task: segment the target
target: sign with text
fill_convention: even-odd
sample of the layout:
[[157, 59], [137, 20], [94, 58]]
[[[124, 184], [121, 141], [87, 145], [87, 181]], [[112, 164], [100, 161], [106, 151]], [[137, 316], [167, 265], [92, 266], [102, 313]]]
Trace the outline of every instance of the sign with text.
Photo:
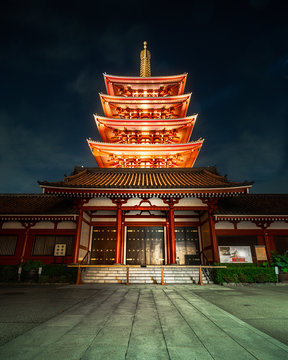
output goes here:
[[266, 261], [267, 259], [266, 247], [263, 245], [258, 245], [260, 246], [255, 246], [255, 249], [257, 261]]
[[228, 246], [218, 246], [220, 258], [220, 262], [223, 263], [251, 263], [253, 262], [252, 257], [251, 250], [250, 246], [230, 246], [226, 245]]

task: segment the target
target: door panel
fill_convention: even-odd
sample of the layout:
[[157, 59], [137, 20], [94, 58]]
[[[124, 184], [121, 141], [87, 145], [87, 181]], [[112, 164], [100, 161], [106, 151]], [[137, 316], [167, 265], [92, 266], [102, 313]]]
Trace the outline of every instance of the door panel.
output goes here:
[[93, 228], [92, 242], [91, 257], [91, 264], [104, 265], [110, 265], [114, 264], [115, 260], [116, 235], [116, 228], [109, 226], [97, 226]]
[[129, 227], [127, 228], [126, 259], [126, 264], [129, 265], [145, 265], [145, 232], [143, 227]]
[[176, 254], [177, 262], [181, 265], [199, 265], [201, 262], [200, 257], [199, 246], [198, 227], [189, 227], [175, 227]]
[[164, 262], [164, 231], [163, 227], [127, 227], [126, 257], [126, 261], [127, 265], [162, 265]]

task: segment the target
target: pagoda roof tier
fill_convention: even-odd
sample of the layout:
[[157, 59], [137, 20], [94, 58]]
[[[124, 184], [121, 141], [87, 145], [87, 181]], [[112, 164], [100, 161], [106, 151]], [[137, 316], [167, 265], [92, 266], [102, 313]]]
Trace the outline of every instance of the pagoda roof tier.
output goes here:
[[184, 144], [118, 144], [104, 143], [88, 140], [87, 141], [99, 167], [149, 167], [192, 167], [202, 146], [204, 139], [193, 142]]
[[[145, 136], [148, 140], [152, 136], [155, 138], [167, 138], [167, 142], [184, 143], [188, 142], [192, 132], [197, 116], [195, 115], [189, 117], [174, 119], [130, 119], [108, 118], [94, 115], [95, 121], [103, 141], [106, 142], [119, 142], [119, 137], [126, 142], [130, 142], [129, 139], [134, 136], [141, 138], [143, 142], [155, 142], [153, 141], [145, 141]], [[160, 139], [159, 142], [163, 142]]]
[[120, 96], [170, 96], [179, 95], [183, 94], [186, 82], [187, 74], [176, 75], [174, 76], [150, 77], [132, 77], [116, 76], [110, 75], [103, 73], [107, 92], [109, 95]]
[[78, 197], [82, 192], [84, 196], [105, 196], [108, 194], [113, 194], [119, 196], [121, 194], [133, 195], [138, 193], [165, 196], [171, 194], [180, 194], [197, 197], [208, 196], [229, 196], [241, 193], [247, 193], [253, 182], [235, 182], [228, 180], [226, 176], [221, 176], [214, 165], [213, 167], [162, 169], [164, 168], [142, 169], [127, 169], [95, 168], [75, 167], [74, 171], [71, 175], [58, 182], [39, 182], [45, 193], [61, 193], [65, 195], [75, 193]]
[[187, 111], [191, 97], [191, 93], [189, 94], [167, 97], [130, 97], [112, 96], [104, 94], [100, 94], [100, 96], [104, 112], [106, 117], [131, 118], [155, 118], [153, 119], [162, 118], [181, 118], [186, 116]]

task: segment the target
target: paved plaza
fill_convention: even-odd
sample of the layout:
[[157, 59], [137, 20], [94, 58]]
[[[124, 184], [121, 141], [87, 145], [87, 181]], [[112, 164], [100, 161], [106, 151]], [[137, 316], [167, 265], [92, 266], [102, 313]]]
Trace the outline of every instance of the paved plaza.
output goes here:
[[[167, 286], [151, 285], [93, 285], [45, 286], [3, 285], [0, 290], [0, 300], [1, 312], [0, 316], [1, 336], [0, 359], [38, 360], [77, 359], [89, 360], [138, 359], [198, 359], [202, 360], [209, 359], [288, 359], [288, 331], [287, 327], [288, 315], [287, 304], [288, 286], [249, 287], [235, 288], [212, 285], [203, 287], [188, 285], [171, 285]], [[265, 318], [277, 317], [269, 329], [269, 320]], [[278, 320], [278, 328], [274, 327]]]

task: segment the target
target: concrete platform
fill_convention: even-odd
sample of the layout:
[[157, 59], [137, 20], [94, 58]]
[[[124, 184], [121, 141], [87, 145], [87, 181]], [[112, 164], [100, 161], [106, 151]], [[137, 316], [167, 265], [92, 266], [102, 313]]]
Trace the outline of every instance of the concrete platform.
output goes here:
[[[0, 352], [0, 359], [29, 359], [54, 360], [61, 359], [78, 360], [149, 359], [201, 359], [230, 359], [288, 359], [288, 346], [227, 312], [204, 298], [209, 296], [209, 292], [232, 293], [234, 289], [212, 285], [201, 288], [195, 285], [133, 285], [129, 286], [104, 284], [54, 287], [44, 286], [20, 286], [1, 288], [0, 297], [2, 334], [8, 324], [12, 329], [14, 324], [17, 330], [3, 337]], [[21, 323], [27, 327], [17, 328]], [[243, 297], [250, 295], [243, 293]]]

